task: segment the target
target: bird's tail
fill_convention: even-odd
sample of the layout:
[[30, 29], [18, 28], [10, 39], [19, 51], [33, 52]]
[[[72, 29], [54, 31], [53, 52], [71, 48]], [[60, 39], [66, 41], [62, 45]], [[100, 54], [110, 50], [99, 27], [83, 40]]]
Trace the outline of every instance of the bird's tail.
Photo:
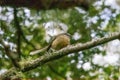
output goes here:
[[45, 47], [41, 49], [35, 50], [30, 52], [29, 54], [32, 55], [40, 54], [46, 51], [48, 47], [47, 45], [46, 47]]

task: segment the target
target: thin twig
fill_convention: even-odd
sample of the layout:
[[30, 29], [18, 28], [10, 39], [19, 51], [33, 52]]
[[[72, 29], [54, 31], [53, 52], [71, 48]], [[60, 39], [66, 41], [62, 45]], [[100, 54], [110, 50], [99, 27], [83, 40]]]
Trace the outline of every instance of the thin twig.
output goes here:
[[2, 40], [0, 42], [4, 48], [6, 55], [9, 57], [13, 64], [16, 68], [20, 68], [20, 66], [18, 62], [19, 61], [19, 57], [15, 51], [11, 51], [10, 48], [10, 47], [9, 43], [6, 42]]
[[23, 39], [27, 44], [32, 46], [35, 50], [36, 49], [34, 45], [26, 39], [26, 38], [22, 30], [21, 31], [21, 35]]

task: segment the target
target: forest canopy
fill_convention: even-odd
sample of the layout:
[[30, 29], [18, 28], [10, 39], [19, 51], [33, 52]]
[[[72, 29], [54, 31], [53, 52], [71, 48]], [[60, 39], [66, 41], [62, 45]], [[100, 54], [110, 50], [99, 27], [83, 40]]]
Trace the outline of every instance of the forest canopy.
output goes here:
[[[6, 80], [7, 79], [30, 79], [53, 80], [119, 80], [120, 70], [119, 65], [120, 67], [120, 40], [119, 42], [120, 36], [120, 0], [64, 0], [62, 3], [62, 0], [40, 0], [36, 1], [32, 0], [13, 0], [15, 1], [9, 0], [1, 0], [0, 3], [0, 64], [0, 79]], [[43, 49], [50, 44], [51, 39], [56, 35], [63, 32], [71, 34], [70, 40], [71, 44], [63, 49], [58, 50], [54, 50], [51, 52], [45, 52], [34, 55], [29, 54], [36, 50]]]

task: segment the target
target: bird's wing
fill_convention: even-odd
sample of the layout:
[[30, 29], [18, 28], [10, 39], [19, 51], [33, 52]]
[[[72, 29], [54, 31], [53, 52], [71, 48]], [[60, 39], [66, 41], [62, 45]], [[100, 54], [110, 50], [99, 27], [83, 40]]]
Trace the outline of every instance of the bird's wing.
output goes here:
[[51, 47], [53, 42], [56, 38], [58, 36], [53, 36], [55, 37], [51, 37], [53, 38], [51, 39], [49, 44], [47, 48], [47, 50], [48, 52]]

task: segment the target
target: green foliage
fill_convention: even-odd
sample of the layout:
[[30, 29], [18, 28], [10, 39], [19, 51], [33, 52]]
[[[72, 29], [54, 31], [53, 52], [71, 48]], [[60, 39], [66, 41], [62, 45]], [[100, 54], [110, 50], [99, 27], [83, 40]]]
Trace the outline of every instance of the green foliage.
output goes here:
[[[105, 20], [100, 18], [101, 14], [100, 13], [106, 9], [106, 8], [111, 11], [111, 14], [115, 14], [117, 10], [115, 10], [110, 7], [103, 4], [100, 9], [96, 9], [95, 6], [91, 6], [89, 11], [85, 11], [80, 8], [79, 7], [65, 10], [53, 9], [54, 10], [39, 11], [31, 10], [24, 8], [18, 8], [18, 18], [21, 30], [22, 30], [21, 39], [21, 47], [22, 59], [26, 59], [28, 58], [33, 59], [40, 56], [33, 57], [29, 56], [29, 51], [45, 47], [48, 44], [45, 39], [45, 29], [43, 25], [45, 23], [51, 21], [60, 22], [65, 23], [68, 27], [68, 31], [72, 36], [76, 32], [77, 32], [81, 35], [80, 39], [76, 40], [72, 39], [71, 43], [77, 43], [79, 42], [84, 43], [93, 39], [94, 38], [99, 38], [104, 36], [108, 33], [116, 31], [118, 31], [119, 26], [117, 25], [120, 21], [120, 14], [116, 14], [115, 18], [111, 15], [110, 17], [109, 15], [110, 20], [108, 20], [108, 24], [105, 26], [100, 24], [104, 24]], [[87, 50], [83, 51], [73, 54], [69, 55], [55, 61], [50, 62], [42, 66], [32, 70], [28, 72], [23, 73], [24, 77], [27, 78], [39, 78], [44, 79], [47, 77], [49, 77], [53, 79], [60, 80], [65, 79], [66, 75], [69, 73], [71, 78], [75, 79], [88, 80], [98, 80], [98, 79], [102, 80], [98, 77], [102, 76], [105, 80], [113, 80], [117, 80], [120, 74], [119, 70], [116, 70], [120, 68], [113, 66], [109, 66], [107, 67], [95, 65], [92, 61], [94, 54], [101, 54], [106, 55], [106, 50], [102, 50], [98, 47], [103, 47], [104, 45], [97, 47]], [[3, 38], [4, 40], [13, 43], [17, 45], [17, 41], [16, 43], [17, 38], [17, 34], [16, 33], [17, 29], [15, 25], [14, 24], [14, 18], [11, 18], [10, 18], [8, 14], [9, 14], [13, 17], [13, 9], [8, 7], [1, 7], [1, 12], [2, 18], [0, 18], [0, 30], [4, 31]], [[0, 69], [2, 70], [3, 68], [8, 69], [12, 66], [11, 62], [9, 60], [6, 56], [5, 53], [4, 49], [0, 44], [0, 62], [1, 64]], [[92, 66], [92, 70], [85, 71], [82, 66], [85, 62], [90, 62]], [[94, 24], [94, 22], [92, 18], [96, 16], [98, 18]], [[99, 74], [99, 69], [101, 69], [102, 67], [103, 72]], [[76, 68], [79, 63], [81, 66], [80, 68]], [[91, 76], [90, 73], [94, 73], [96, 75]], [[111, 79], [110, 78], [111, 74], [112, 75]], [[28, 12], [25, 11], [28, 10]], [[84, 11], [84, 13], [81, 12]]]

